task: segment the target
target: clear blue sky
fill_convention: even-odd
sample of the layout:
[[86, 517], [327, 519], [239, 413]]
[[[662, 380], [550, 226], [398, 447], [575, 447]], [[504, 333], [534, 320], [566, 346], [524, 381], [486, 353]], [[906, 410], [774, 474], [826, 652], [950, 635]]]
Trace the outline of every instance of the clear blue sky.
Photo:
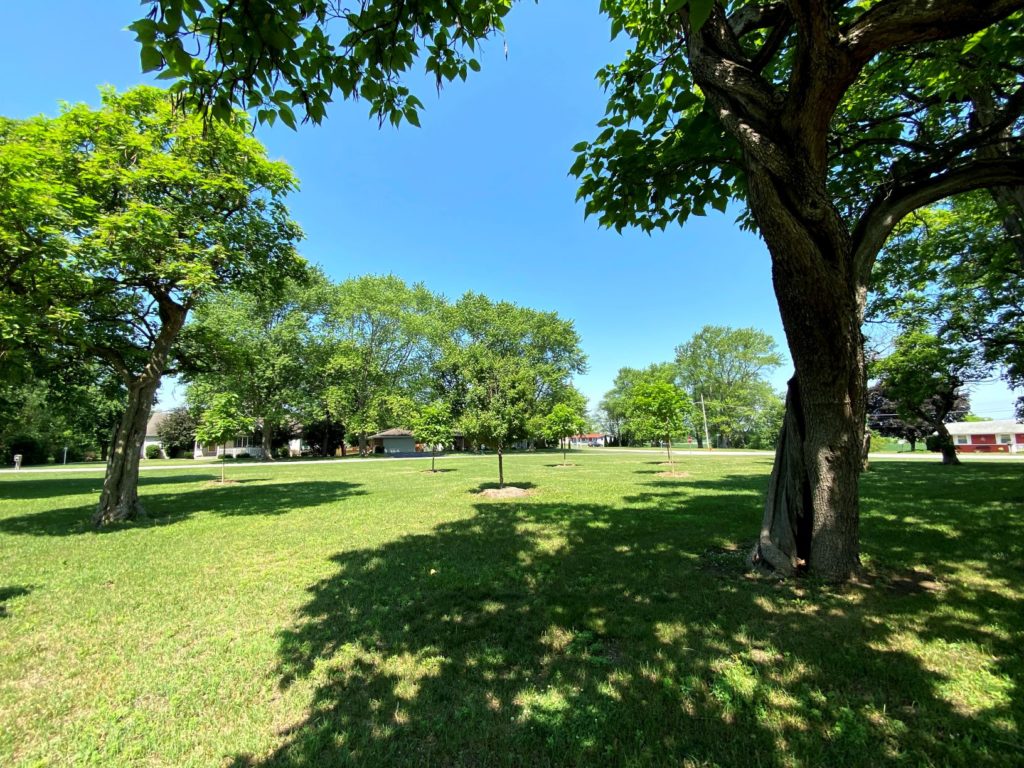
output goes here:
[[[733, 214], [716, 214], [654, 236], [601, 230], [575, 200], [575, 180], [567, 175], [575, 142], [593, 137], [605, 103], [593, 75], [603, 65], [618, 59], [622, 42], [610, 43], [608, 23], [597, 12], [598, 0], [520, 3], [507, 18], [507, 59], [501, 39], [489, 43], [482, 58], [483, 71], [437, 94], [426, 79], [418, 92], [425, 105], [421, 128], [379, 129], [363, 103], [336, 102], [323, 125], [256, 129], [272, 156], [289, 162], [300, 180], [302, 189], [289, 200], [292, 213], [307, 232], [302, 253], [337, 279], [370, 272], [394, 274], [454, 298], [469, 289], [573, 319], [589, 358], [590, 372], [576, 382], [595, 405], [620, 368], [670, 359], [674, 348], [706, 324], [759, 327], [786, 347], [771, 285], [769, 256], [761, 240], [735, 226]], [[150, 80], [140, 73], [136, 43], [124, 27], [141, 14], [138, 0], [37, 0], [27, 3], [0, 2], [0, 114], [14, 118], [56, 111], [59, 100], [97, 103], [97, 86], [109, 83], [121, 89]], [[982, 386], [974, 397], [975, 413], [999, 418], [1012, 416], [1012, 396], [999, 384]], [[791, 371], [788, 362], [772, 379], [781, 391]], [[166, 391], [165, 404], [177, 396]]]

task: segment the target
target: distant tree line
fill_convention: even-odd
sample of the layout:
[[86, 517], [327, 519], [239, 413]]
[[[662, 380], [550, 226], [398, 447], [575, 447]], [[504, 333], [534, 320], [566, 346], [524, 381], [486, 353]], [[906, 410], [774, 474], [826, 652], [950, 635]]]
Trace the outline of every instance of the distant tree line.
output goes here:
[[[753, 328], [732, 328], [708, 325], [704, 327], [687, 342], [678, 346], [674, 361], [653, 364], [644, 369], [622, 368], [598, 407], [599, 421], [615, 443], [622, 445], [636, 445], [692, 438], [702, 448], [709, 439], [711, 446], [722, 448], [773, 448], [781, 427], [784, 405], [783, 397], [774, 391], [765, 376], [782, 363], [774, 341], [768, 334]], [[678, 395], [677, 418], [666, 423], [663, 418], [652, 418], [651, 400], [656, 395], [667, 399], [673, 389]]]

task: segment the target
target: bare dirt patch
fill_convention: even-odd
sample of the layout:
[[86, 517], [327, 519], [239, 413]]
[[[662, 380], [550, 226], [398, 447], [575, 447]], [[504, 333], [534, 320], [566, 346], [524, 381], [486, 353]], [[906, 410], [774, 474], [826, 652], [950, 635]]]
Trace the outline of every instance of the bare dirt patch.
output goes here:
[[511, 486], [507, 486], [503, 488], [490, 488], [480, 491], [477, 495], [484, 498], [497, 499], [517, 498], [529, 496], [533, 494], [533, 490]]

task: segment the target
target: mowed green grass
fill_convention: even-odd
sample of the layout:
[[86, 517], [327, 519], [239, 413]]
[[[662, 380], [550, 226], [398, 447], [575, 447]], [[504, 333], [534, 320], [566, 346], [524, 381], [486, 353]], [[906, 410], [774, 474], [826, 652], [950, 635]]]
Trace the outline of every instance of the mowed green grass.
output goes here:
[[862, 527], [866, 582], [841, 589], [751, 577], [742, 560], [757, 531], [770, 461], [753, 457], [682, 457], [677, 466], [687, 477], [663, 478], [658, 455], [590, 452], [570, 456], [577, 466], [561, 468], [559, 455], [512, 455], [505, 460], [508, 480], [532, 488], [530, 498], [487, 502], [473, 493], [497, 478], [495, 457], [441, 459], [437, 476], [416, 461], [228, 467], [229, 485], [218, 487], [216, 467], [144, 474], [141, 489], [151, 516], [144, 522], [97, 534], [86, 525], [100, 486], [100, 476], [3, 476], [0, 488], [0, 766], [475, 766], [616, 765], [731, 766], [1024, 765], [1024, 465], [992, 462], [947, 468], [931, 463], [880, 462], [863, 479]]

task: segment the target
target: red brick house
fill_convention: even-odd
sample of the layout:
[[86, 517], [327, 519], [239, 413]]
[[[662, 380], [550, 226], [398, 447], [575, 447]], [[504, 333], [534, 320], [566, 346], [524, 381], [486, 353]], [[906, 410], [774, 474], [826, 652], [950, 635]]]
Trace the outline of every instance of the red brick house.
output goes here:
[[946, 425], [958, 452], [1024, 453], [1024, 425], [1011, 420], [994, 420], [988, 421], [951, 423]]

